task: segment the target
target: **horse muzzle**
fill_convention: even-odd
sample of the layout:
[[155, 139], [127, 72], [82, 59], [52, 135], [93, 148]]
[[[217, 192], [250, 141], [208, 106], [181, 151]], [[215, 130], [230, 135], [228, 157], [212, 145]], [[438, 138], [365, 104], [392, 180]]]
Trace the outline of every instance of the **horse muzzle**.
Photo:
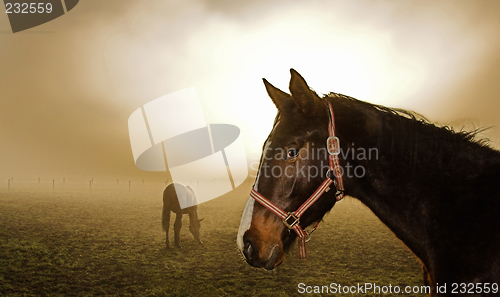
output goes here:
[[282, 248], [277, 243], [273, 246], [258, 246], [257, 242], [250, 237], [245, 234], [243, 241], [244, 244], [242, 252], [245, 258], [246, 262], [252, 266], [260, 268], [264, 268], [268, 270], [272, 270], [283, 262], [284, 258], [284, 253]]

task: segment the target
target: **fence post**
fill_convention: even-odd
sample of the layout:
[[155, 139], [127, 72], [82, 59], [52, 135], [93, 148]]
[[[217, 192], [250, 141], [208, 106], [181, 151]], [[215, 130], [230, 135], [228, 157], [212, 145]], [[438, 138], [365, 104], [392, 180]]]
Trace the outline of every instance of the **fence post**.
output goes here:
[[8, 192], [10, 192], [10, 185], [11, 181], [12, 180], [8, 179]]
[[53, 180], [52, 186], [53, 184], [52, 191], [53, 192], [54, 192], [55, 184], [55, 180]]

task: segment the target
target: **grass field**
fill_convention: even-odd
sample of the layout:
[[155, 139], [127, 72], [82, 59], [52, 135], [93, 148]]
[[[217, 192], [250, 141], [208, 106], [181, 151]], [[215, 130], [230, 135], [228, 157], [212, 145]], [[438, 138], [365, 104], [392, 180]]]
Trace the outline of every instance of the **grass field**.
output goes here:
[[[132, 189], [99, 187], [97, 182], [92, 194], [83, 186], [75, 190], [69, 186], [57, 188], [56, 192], [31, 188], [27, 191], [15, 188], [8, 192], [0, 192], [0, 296], [79, 296], [102, 295], [137, 296], [298, 296], [298, 283], [310, 285], [329, 285], [335, 283], [346, 285], [369, 282], [382, 286], [422, 286], [421, 266], [418, 261], [370, 211], [356, 200], [348, 198], [337, 204], [325, 219], [308, 244], [308, 260], [299, 260], [295, 244], [283, 265], [272, 271], [253, 268], [244, 262], [236, 247], [236, 237], [240, 218], [251, 184], [244, 184], [227, 195], [199, 205], [199, 217], [205, 219], [202, 223], [201, 236], [206, 246], [197, 246], [188, 230], [188, 216], [183, 219], [182, 239], [183, 249], [166, 250], [164, 233], [161, 228], [162, 183], [146, 185]], [[349, 296], [388, 296], [392, 294], [372, 294], [349, 294]]]

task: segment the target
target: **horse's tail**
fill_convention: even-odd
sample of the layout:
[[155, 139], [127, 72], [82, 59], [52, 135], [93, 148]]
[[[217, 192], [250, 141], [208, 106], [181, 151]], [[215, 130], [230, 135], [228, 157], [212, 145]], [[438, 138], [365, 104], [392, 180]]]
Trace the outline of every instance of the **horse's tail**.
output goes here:
[[170, 218], [171, 206], [171, 198], [170, 200], [167, 194], [168, 192], [167, 190], [170, 185], [166, 187], [163, 193], [163, 200], [162, 219], [162, 227], [164, 231], [167, 231], [169, 227]]

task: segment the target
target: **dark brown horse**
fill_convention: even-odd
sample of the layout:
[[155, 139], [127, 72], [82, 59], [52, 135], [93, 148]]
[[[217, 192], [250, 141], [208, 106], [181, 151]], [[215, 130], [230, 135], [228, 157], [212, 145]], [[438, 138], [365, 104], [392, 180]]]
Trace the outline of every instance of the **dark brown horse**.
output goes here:
[[[480, 141], [474, 139], [476, 132], [455, 132], [447, 127], [438, 127], [410, 112], [374, 105], [335, 93], [320, 97], [310, 89], [303, 78], [295, 71], [291, 69], [290, 94], [281, 91], [264, 80], [267, 91], [278, 109], [274, 127], [265, 143], [254, 189], [285, 212], [295, 212], [326, 178], [329, 167], [328, 157], [335, 154], [326, 150], [330, 117], [327, 107], [331, 105], [334, 114], [335, 134], [340, 140], [339, 162], [345, 193], [360, 200], [405, 243], [422, 262], [433, 295], [438, 295], [436, 284], [447, 284], [449, 294], [452, 284], [466, 284], [468, 292], [483, 294], [497, 295], [500, 274], [500, 153]], [[238, 237], [238, 247], [250, 265], [272, 269], [284, 261], [285, 253], [298, 236], [288, 228], [278, 216], [250, 197], [242, 216]], [[320, 220], [335, 205], [338, 191], [332, 190], [326, 192], [304, 212], [298, 224], [304, 228]], [[491, 289], [496, 283], [496, 293]], [[286, 224], [295, 223], [290, 219]]]
[[180, 232], [182, 225], [182, 218], [183, 214], [189, 214], [190, 224], [189, 229], [198, 243], [202, 244], [199, 231], [201, 226], [200, 223], [203, 219], [198, 219], [197, 206], [195, 203], [193, 206], [181, 209], [179, 199], [182, 201], [188, 201], [195, 200], [195, 193], [191, 187], [182, 185], [177, 183], [172, 183], [166, 187], [163, 193], [163, 200], [162, 223], [163, 228], [166, 233], [166, 247], [169, 248], [169, 235], [168, 237], [170, 222], [170, 213], [173, 212], [176, 214], [176, 219], [174, 225], [174, 243], [176, 247], [181, 248], [180, 241]]

